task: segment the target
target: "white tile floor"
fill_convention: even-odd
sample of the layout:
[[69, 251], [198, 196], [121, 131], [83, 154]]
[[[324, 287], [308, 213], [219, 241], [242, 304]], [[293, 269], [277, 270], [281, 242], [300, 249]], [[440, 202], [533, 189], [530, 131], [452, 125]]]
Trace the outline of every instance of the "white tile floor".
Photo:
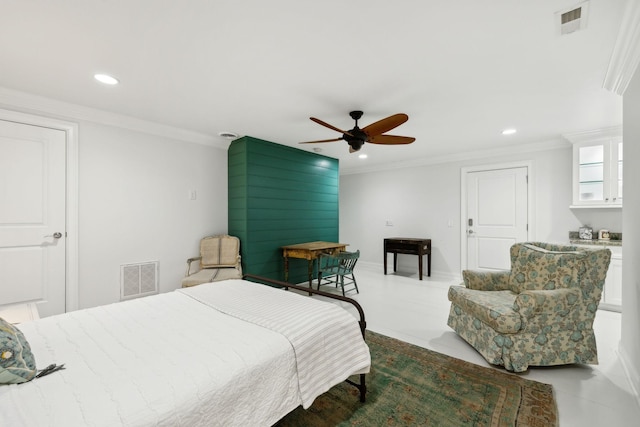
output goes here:
[[[455, 334], [446, 324], [450, 305], [447, 296], [449, 286], [458, 282], [438, 280], [432, 277], [426, 277], [419, 282], [417, 273], [410, 272], [384, 275], [381, 267], [361, 263], [355, 268], [360, 294], [351, 293], [347, 295], [357, 300], [364, 308], [368, 329], [486, 367], [491, 366], [469, 345]], [[521, 376], [553, 385], [558, 405], [561, 427], [617, 426], [640, 426], [640, 407], [629, 384], [617, 355], [620, 337], [620, 314], [601, 310], [596, 315], [595, 326], [600, 365], [572, 365], [556, 367], [533, 367]], [[322, 290], [331, 290], [324, 286]]]

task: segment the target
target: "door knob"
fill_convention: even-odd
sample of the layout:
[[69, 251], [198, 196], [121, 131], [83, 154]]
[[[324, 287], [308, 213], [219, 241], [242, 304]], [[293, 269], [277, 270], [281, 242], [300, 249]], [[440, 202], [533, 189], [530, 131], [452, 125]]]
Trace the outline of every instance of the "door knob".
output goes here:
[[42, 237], [52, 237], [56, 239], [60, 239], [62, 237], [62, 233], [60, 232], [55, 232], [51, 235], [46, 235]]
[[472, 234], [475, 232], [473, 230], [469, 230], [468, 233], [468, 234]]

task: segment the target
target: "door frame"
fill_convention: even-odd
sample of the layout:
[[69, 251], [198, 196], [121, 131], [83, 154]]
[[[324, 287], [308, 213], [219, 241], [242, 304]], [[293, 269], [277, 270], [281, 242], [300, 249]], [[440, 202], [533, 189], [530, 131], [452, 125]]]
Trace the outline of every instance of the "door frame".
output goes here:
[[467, 184], [467, 174], [475, 172], [482, 172], [503, 169], [509, 169], [527, 167], [527, 209], [528, 223], [527, 240], [531, 240], [535, 233], [535, 223], [534, 212], [535, 214], [534, 201], [535, 184], [533, 165], [533, 161], [515, 161], [502, 163], [462, 167], [461, 172], [460, 226], [461, 252], [460, 266], [462, 270], [466, 269], [468, 260], [467, 253], [468, 249], [467, 244], [467, 233], [463, 231], [466, 230], [467, 202], [468, 191]]
[[65, 311], [73, 311], [78, 309], [78, 296], [79, 292], [78, 285], [78, 228], [79, 223], [78, 206], [78, 124], [57, 119], [1, 109], [0, 116], [1, 120], [43, 127], [64, 131], [66, 136], [66, 214], [65, 225], [66, 229], [65, 280]]

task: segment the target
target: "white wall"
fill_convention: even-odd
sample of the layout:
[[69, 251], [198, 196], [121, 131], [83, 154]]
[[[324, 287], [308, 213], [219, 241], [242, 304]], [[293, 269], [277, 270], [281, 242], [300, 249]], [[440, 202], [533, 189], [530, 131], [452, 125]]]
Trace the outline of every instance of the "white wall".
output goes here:
[[[198, 255], [200, 239], [206, 235], [226, 233], [228, 212], [227, 195], [227, 152], [224, 143], [215, 144], [206, 136], [126, 117], [21, 93], [0, 91], [0, 108], [77, 124], [78, 216], [78, 259], [77, 308], [86, 308], [120, 301], [120, 265], [151, 261], [159, 261], [159, 292], [166, 292], [178, 288], [186, 267], [186, 258]], [[196, 200], [190, 200], [189, 192], [196, 191]], [[74, 289], [70, 300], [77, 301]]]
[[625, 187], [623, 217], [625, 242], [624, 246], [622, 279], [623, 283], [622, 296], [622, 325], [620, 351], [623, 362], [637, 395], [640, 393], [640, 265], [637, 261], [640, 257], [640, 224], [638, 220], [640, 216], [640, 193], [637, 186], [640, 181], [640, 167], [629, 167], [637, 161], [640, 165], [640, 120], [638, 120], [640, 112], [640, 72], [636, 71], [634, 76], [623, 97], [624, 143], [624, 160], [625, 164], [623, 182], [636, 184]]
[[[227, 232], [227, 159], [226, 150], [164, 138], [111, 126], [79, 122], [79, 307], [84, 308], [119, 301], [120, 264], [159, 260], [160, 291], [165, 292], [177, 288], [184, 273], [186, 259], [198, 254], [198, 241], [206, 235]], [[189, 200], [189, 190], [196, 190], [197, 200]]]
[[[532, 186], [534, 193], [535, 210], [530, 223], [532, 230], [531, 240], [568, 243], [568, 231], [577, 231], [581, 225], [591, 225], [594, 229], [607, 228], [613, 231], [621, 231], [621, 210], [569, 210], [572, 199], [572, 148], [567, 144], [559, 148], [536, 152], [522, 153], [386, 171], [340, 176], [340, 242], [349, 243], [352, 250], [361, 249], [361, 261], [382, 264], [383, 260], [383, 238], [388, 237], [419, 237], [432, 239], [432, 274], [448, 277], [459, 277], [461, 267], [460, 188], [461, 167], [525, 161], [532, 161]], [[399, 262], [403, 270], [417, 270], [417, 262], [414, 256], [400, 256]], [[385, 226], [387, 220], [393, 221], [393, 226]]]

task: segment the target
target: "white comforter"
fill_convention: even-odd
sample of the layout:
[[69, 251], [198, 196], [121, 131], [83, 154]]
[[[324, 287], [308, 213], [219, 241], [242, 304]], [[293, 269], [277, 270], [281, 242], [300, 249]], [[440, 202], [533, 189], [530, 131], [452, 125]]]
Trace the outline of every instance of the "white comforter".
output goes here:
[[[313, 317], [316, 312], [325, 315], [337, 309], [346, 316], [340, 334], [357, 326], [353, 317], [336, 306], [279, 290], [242, 281], [234, 281], [202, 285], [189, 289], [65, 314], [19, 325], [31, 345], [39, 369], [51, 363], [65, 363], [67, 369], [25, 384], [0, 386], [0, 426], [144, 426], [148, 425], [223, 426], [269, 426], [303, 402], [307, 406], [319, 394], [353, 373], [367, 371], [370, 363], [366, 346], [361, 340], [344, 344], [356, 349], [354, 354], [367, 354], [354, 364], [346, 367], [350, 359], [342, 360], [338, 367], [339, 373], [330, 372], [324, 354], [342, 350], [304, 345], [293, 351], [292, 345], [299, 346], [302, 337], [320, 330], [322, 321], [308, 329], [294, 328], [289, 337], [269, 328], [288, 329], [293, 325], [285, 320], [284, 325], [265, 316], [263, 308], [253, 321], [267, 322], [261, 326], [224, 313], [211, 307], [217, 298], [223, 306], [220, 310], [232, 311], [231, 302], [238, 291], [243, 294], [241, 304], [260, 306], [263, 301], [285, 297], [276, 315], [290, 308], [296, 311], [298, 302], [305, 306], [302, 319]], [[320, 331], [322, 339], [311, 341], [330, 343], [333, 338]], [[318, 376], [338, 379], [323, 383]], [[322, 359], [320, 365], [313, 365], [315, 357]], [[244, 308], [235, 314], [243, 317]]]
[[352, 374], [369, 372], [370, 362], [370, 354], [368, 348], [364, 342], [356, 320], [341, 308], [329, 303], [318, 304], [318, 301], [288, 292], [273, 292], [272, 288], [265, 286], [257, 286], [249, 282], [238, 280], [231, 280], [220, 283], [218, 286], [194, 287], [181, 291], [222, 312], [280, 333], [290, 341], [295, 352], [300, 394], [304, 409], [310, 407], [315, 398]]

